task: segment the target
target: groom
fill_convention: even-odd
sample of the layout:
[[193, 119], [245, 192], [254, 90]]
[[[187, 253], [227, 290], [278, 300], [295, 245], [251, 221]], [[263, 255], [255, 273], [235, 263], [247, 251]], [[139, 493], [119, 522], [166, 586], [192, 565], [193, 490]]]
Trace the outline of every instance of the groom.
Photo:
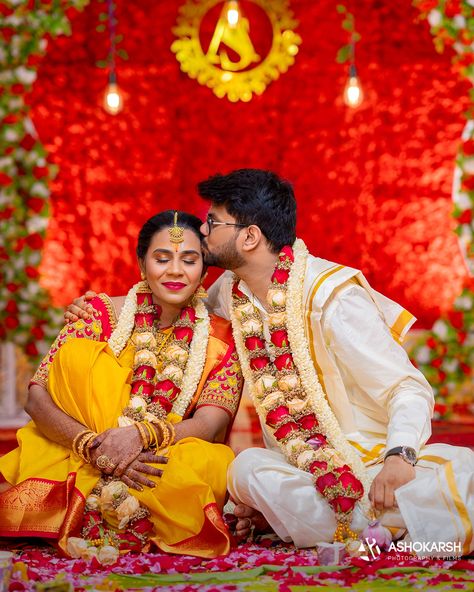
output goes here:
[[[290, 367], [283, 368], [283, 373], [303, 380], [290, 330], [290, 320], [296, 342], [298, 328], [313, 367], [306, 371], [317, 385], [338, 427], [324, 437], [341, 443], [331, 448], [357, 470], [357, 461], [365, 466], [367, 494], [382, 523], [397, 537], [407, 528], [413, 541], [462, 541], [464, 555], [473, 550], [472, 524], [474, 511], [474, 453], [467, 449], [441, 445], [424, 446], [431, 433], [432, 391], [422, 374], [412, 365], [400, 343], [415, 319], [406, 311], [371, 288], [360, 271], [308, 255], [296, 239], [296, 203], [292, 186], [270, 171], [243, 168], [226, 175], [216, 175], [198, 184], [198, 193], [210, 203], [207, 220], [201, 228], [206, 263], [228, 269], [209, 290], [209, 307], [218, 315], [231, 318], [247, 385], [259, 412], [266, 449], [247, 449], [238, 455], [229, 469], [228, 488], [236, 502], [237, 534], [245, 535], [261, 513], [281, 539], [305, 548], [332, 539], [343, 508], [336, 503], [330, 488], [318, 487], [318, 476], [327, 480], [331, 475], [304, 466], [304, 459], [315, 453], [291, 437], [295, 416], [281, 390], [271, 386], [265, 392], [265, 376], [282, 377], [275, 365], [284, 348], [275, 347], [275, 336], [289, 335]], [[359, 533], [367, 523], [367, 508], [358, 503], [350, 514], [352, 499], [344, 493], [352, 528]], [[305, 258], [300, 284], [288, 277], [288, 269], [298, 264], [298, 258]], [[257, 339], [257, 349], [265, 342], [270, 359], [263, 368], [255, 363], [266, 356], [252, 350]], [[307, 406], [303, 414], [315, 410], [304, 396], [311, 387], [307, 382], [297, 396]], [[275, 314], [286, 309], [281, 296], [286, 290], [287, 326], [281, 318], [274, 321]], [[305, 453], [296, 458], [288, 449], [293, 441]], [[288, 301], [288, 295], [302, 294], [301, 308]], [[325, 450], [312, 444], [321, 459]], [[290, 294], [290, 282], [296, 285]], [[259, 338], [259, 321], [263, 330]]]
[[395, 537], [408, 530], [413, 542], [461, 541], [464, 555], [473, 549], [472, 523], [474, 519], [474, 454], [469, 449], [440, 445], [424, 446], [431, 433], [432, 391], [421, 373], [413, 367], [400, 343], [415, 319], [406, 311], [371, 288], [360, 271], [309, 255], [302, 241], [296, 241], [296, 202], [291, 185], [271, 172], [257, 169], [241, 169], [226, 175], [216, 175], [198, 184], [198, 192], [210, 204], [207, 220], [203, 225], [205, 262], [227, 270], [209, 290], [209, 307], [217, 314], [231, 319], [248, 391], [259, 413], [266, 449], [246, 449], [237, 456], [229, 471], [228, 488], [236, 503], [237, 535], [248, 535], [251, 525], [265, 520], [284, 541], [293, 541], [297, 547], [306, 547], [361, 532], [374, 511]]

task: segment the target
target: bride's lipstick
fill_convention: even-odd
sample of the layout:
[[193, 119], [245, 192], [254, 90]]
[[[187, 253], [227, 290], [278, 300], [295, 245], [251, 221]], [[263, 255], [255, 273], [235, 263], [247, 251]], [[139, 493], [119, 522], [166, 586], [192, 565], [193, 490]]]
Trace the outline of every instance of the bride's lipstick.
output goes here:
[[161, 285], [165, 286], [168, 289], [174, 291], [178, 291], [186, 287], [186, 284], [181, 282], [165, 282]]

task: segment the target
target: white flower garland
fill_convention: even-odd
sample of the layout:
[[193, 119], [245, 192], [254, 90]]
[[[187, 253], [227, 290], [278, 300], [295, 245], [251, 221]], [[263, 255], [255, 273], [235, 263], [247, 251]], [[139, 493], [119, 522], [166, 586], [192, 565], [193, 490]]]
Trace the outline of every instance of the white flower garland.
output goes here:
[[290, 271], [287, 289], [287, 313], [286, 324], [288, 332], [288, 336], [294, 361], [298, 369], [301, 381], [305, 391], [309, 397], [319, 423], [328, 435], [335, 449], [344, 456], [346, 462], [352, 469], [355, 475], [362, 483], [364, 487], [364, 496], [359, 502], [367, 513], [371, 504], [367, 498], [371, 482], [360, 458], [348, 441], [343, 433], [337, 420], [328, 403], [313, 364], [304, 330], [303, 291], [308, 253], [305, 243], [301, 239], [297, 239], [293, 247], [295, 259]]
[[209, 313], [202, 300], [196, 298], [194, 303], [197, 319], [195, 325], [195, 329], [190, 348], [189, 355], [181, 387], [181, 392], [174, 403], [172, 408], [172, 412], [182, 417], [185, 413], [195, 393], [202, 375], [206, 359], [210, 325]]
[[[368, 499], [370, 484], [364, 465], [343, 434], [338, 422], [328, 404], [313, 365], [304, 331], [303, 296], [303, 288], [308, 252], [303, 241], [298, 238], [294, 246], [294, 261], [291, 268], [287, 287], [286, 310], [286, 324], [292, 356], [300, 377], [301, 383], [307, 395], [319, 423], [329, 438], [333, 447], [344, 457], [344, 463], [350, 465], [355, 475], [362, 483], [364, 487], [364, 496], [359, 502], [367, 514], [370, 510], [370, 503]], [[260, 402], [255, 390], [255, 383], [243, 339], [242, 326], [235, 314], [234, 306], [230, 305], [230, 314], [234, 338], [244, 378], [249, 387], [250, 395], [259, 417], [265, 419], [266, 411]], [[292, 446], [299, 444], [290, 440], [287, 445], [281, 443], [271, 434], [286, 458]], [[231, 298], [232, 303], [232, 284], [230, 284]], [[304, 442], [297, 440], [300, 444], [304, 447]]]
[[[172, 412], [182, 417], [186, 411], [195, 393], [202, 375], [205, 363], [209, 336], [210, 323], [209, 314], [201, 299], [195, 299], [194, 303], [197, 319], [182, 383], [181, 392], [173, 404]], [[120, 354], [133, 333], [137, 306], [137, 293], [147, 286], [146, 282], [139, 282], [129, 290], [119, 317], [117, 325], [110, 338], [108, 344], [117, 358]]]
[[120, 314], [117, 324], [108, 341], [108, 345], [112, 350], [116, 357], [118, 357], [125, 347], [133, 332], [137, 307], [137, 294], [140, 289], [144, 287], [145, 282], [138, 282], [129, 290]]

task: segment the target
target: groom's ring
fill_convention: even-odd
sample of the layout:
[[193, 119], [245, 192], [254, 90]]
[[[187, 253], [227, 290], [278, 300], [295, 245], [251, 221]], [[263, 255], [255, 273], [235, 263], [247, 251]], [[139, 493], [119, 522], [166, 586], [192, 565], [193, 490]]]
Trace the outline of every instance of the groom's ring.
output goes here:
[[113, 462], [107, 455], [103, 454], [104, 455], [101, 455], [97, 458], [96, 463], [97, 467], [102, 470], [109, 469], [113, 469], [115, 468], [115, 464]]

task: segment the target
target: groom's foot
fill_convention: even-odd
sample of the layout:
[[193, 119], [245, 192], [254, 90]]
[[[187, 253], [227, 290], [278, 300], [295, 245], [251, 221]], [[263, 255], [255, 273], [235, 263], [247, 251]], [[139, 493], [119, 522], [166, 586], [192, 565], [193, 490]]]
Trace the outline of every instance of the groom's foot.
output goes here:
[[235, 506], [234, 514], [237, 518], [237, 522], [235, 526], [235, 530], [236, 536], [240, 539], [248, 538], [252, 533], [259, 534], [272, 532], [270, 525], [262, 514], [253, 508], [244, 504], [240, 503]]

